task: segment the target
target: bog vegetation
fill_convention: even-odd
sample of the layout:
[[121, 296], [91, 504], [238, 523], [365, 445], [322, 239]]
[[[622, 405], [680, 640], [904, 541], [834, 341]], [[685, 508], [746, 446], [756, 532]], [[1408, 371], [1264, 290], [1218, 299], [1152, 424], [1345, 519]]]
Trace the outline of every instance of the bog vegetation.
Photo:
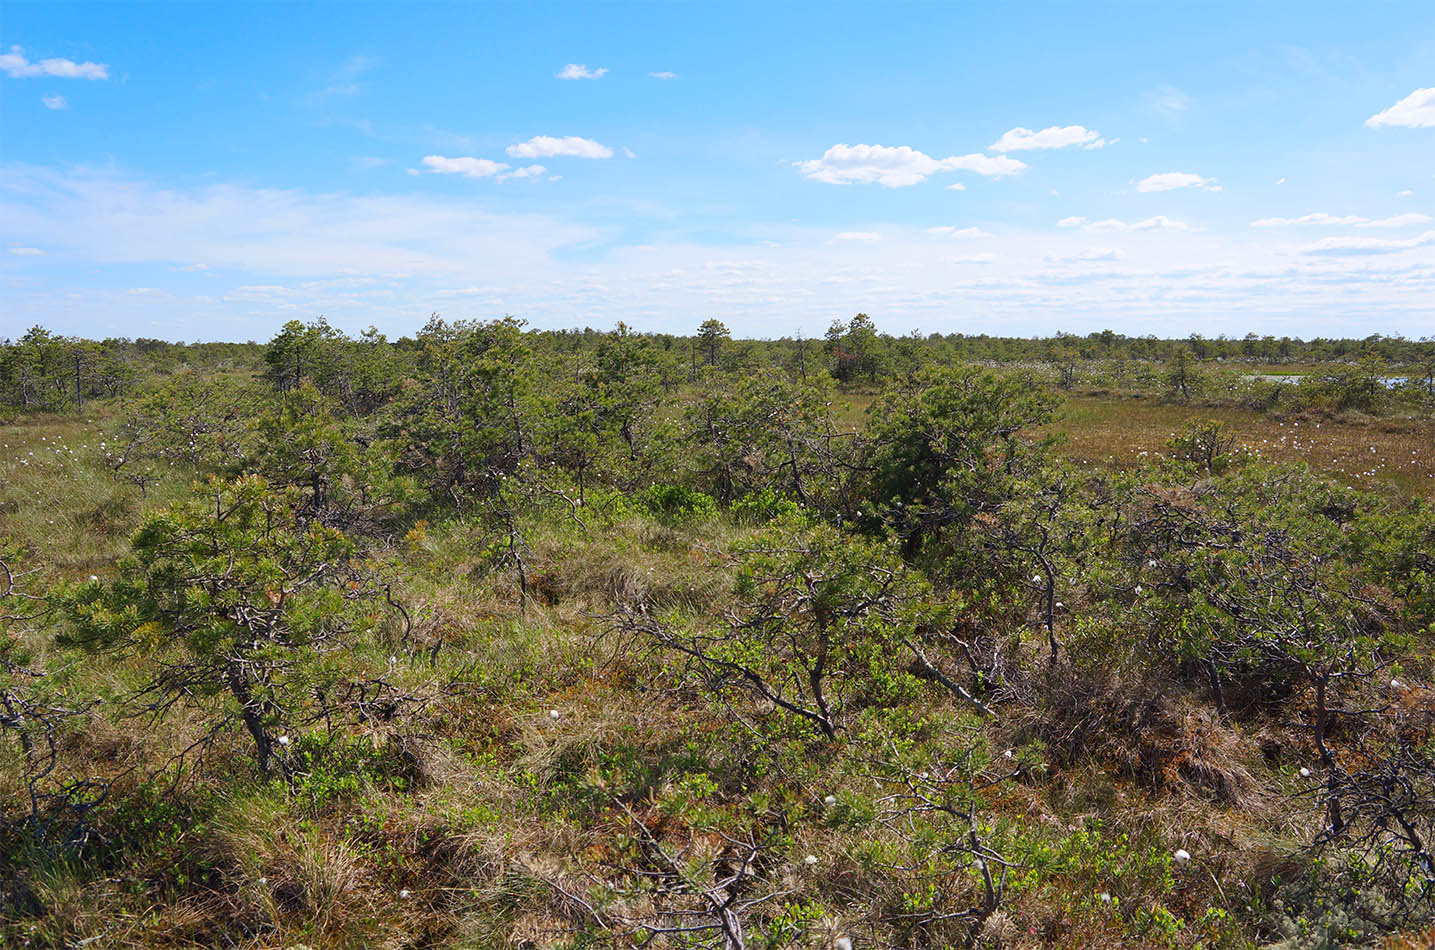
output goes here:
[[1428, 946], [1435, 921], [1435, 342], [1269, 339], [888, 337], [860, 313], [817, 340], [735, 341], [716, 319], [686, 337], [614, 331], [534, 332], [514, 320], [430, 323], [399, 341], [295, 321], [264, 345], [70, 340], [38, 328], [0, 347], [0, 939], [13, 947], [927, 948]]

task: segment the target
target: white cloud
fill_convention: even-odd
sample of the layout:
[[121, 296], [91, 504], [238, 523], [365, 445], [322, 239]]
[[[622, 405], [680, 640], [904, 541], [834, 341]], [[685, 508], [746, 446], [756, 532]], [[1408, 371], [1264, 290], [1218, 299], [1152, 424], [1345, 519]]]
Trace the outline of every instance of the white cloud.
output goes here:
[[1190, 187], [1199, 187], [1213, 191], [1219, 191], [1220, 187], [1214, 180], [1191, 173], [1179, 172], [1168, 172], [1151, 175], [1137, 183], [1137, 190], [1144, 193], [1166, 191]]
[[880, 240], [880, 234], [873, 232], [840, 232], [834, 236], [833, 240], [838, 241], [876, 241]]
[[1024, 162], [1005, 156], [990, 156], [980, 153], [951, 157], [943, 160], [944, 166], [949, 169], [967, 170], [984, 176], [997, 177], [1019, 173], [1028, 167]]
[[610, 71], [605, 67], [590, 70], [586, 65], [569, 63], [556, 76], [556, 78], [572, 80], [587, 79], [591, 80], [600, 78]]
[[[1084, 224], [1083, 230], [1093, 233], [1126, 233], [1148, 231], [1190, 231], [1189, 226], [1183, 222], [1174, 220], [1162, 215], [1158, 215], [1140, 221], [1130, 222], [1117, 219], [1107, 219]], [[1070, 227], [1075, 225], [1058, 222], [1058, 226]], [[1073, 219], [1063, 219], [1063, 221], [1070, 221]]]
[[991, 237], [991, 234], [977, 227], [970, 227], [959, 229], [954, 226], [927, 227], [926, 232], [934, 235], [938, 234], [956, 238], [969, 239]]
[[34, 62], [29, 61], [20, 46], [12, 46], [8, 53], [0, 54], [0, 69], [12, 78], [29, 78], [42, 77], [99, 80], [109, 79], [108, 65], [90, 62], [77, 63], [69, 59], [50, 58]]
[[660, 71], [658, 72], [649, 72], [648, 75], [651, 78], [663, 80], [670, 80], [678, 78], [676, 72], [666, 71]]
[[46, 252], [42, 249], [31, 247], [10, 247], [9, 254], [17, 256], [44, 256]]
[[496, 181], [501, 182], [512, 180], [522, 180], [537, 177], [546, 173], [546, 167], [537, 163], [516, 169], [511, 172], [502, 173], [496, 176]]
[[68, 103], [64, 96], [60, 95], [51, 95], [47, 96], [43, 96], [41, 100], [45, 108], [52, 110], [62, 110], [68, 108]]
[[1020, 150], [1036, 150], [1059, 149], [1074, 146], [1082, 146], [1089, 149], [1097, 149], [1111, 143], [1100, 137], [1099, 133], [1079, 125], [1062, 127], [1049, 127], [1040, 131], [1019, 127], [1009, 130], [995, 143], [989, 147], [991, 151], [1003, 153]]
[[962, 191], [966, 190], [966, 185], [960, 182], [958, 182], [946, 186], [945, 190]]
[[458, 174], [471, 178], [496, 177], [511, 167], [505, 163], [472, 157], [459, 157], [451, 158], [435, 155], [423, 157], [422, 164], [435, 173]]
[[1413, 196], [1414, 193], [1412, 189], [1404, 189], [1397, 192], [1397, 197], [1408, 197]]
[[1435, 126], [1435, 87], [1417, 89], [1400, 101], [1366, 120], [1366, 126], [1373, 128], [1385, 126], [1420, 128]]
[[1303, 253], [1311, 255], [1339, 256], [1388, 254], [1435, 244], [1435, 231], [1428, 231], [1417, 237], [1406, 239], [1389, 239], [1358, 237], [1352, 236], [1328, 237], [1305, 249]]
[[966, 170], [989, 176], [1014, 174], [1026, 168], [1025, 164], [1010, 157], [975, 154], [936, 159], [908, 146], [855, 145], [837, 144], [828, 149], [820, 159], [800, 161], [793, 163], [810, 179], [833, 184], [876, 183], [888, 187], [900, 187], [918, 184], [933, 174], [957, 170]]
[[611, 158], [614, 153], [612, 149], [595, 141], [576, 136], [555, 137], [549, 136], [537, 136], [525, 142], [509, 146], [506, 151], [510, 157], [531, 159], [560, 156], [599, 159]]
[[1088, 247], [1072, 255], [1060, 256], [1049, 256], [1045, 258], [1046, 263], [1051, 264], [1083, 263], [1092, 262], [1112, 262], [1119, 261], [1122, 257], [1121, 251], [1113, 248], [1097, 247]]
[[1368, 223], [1368, 219], [1358, 216], [1335, 216], [1327, 213], [1320, 212], [1307, 214], [1297, 218], [1288, 218], [1276, 217], [1259, 219], [1251, 222], [1250, 227], [1265, 228], [1312, 224], [1323, 225], [1360, 225]]
[[1073, 228], [1078, 227], [1085, 223], [1087, 219], [1081, 216], [1072, 216], [1058, 220], [1057, 225], [1060, 228]]
[[1155, 111], [1171, 114], [1186, 112], [1193, 100], [1190, 96], [1181, 90], [1170, 86], [1163, 86], [1146, 94], [1146, 101]]
[[[0, 253], [17, 281], [5, 298], [9, 325], [43, 322], [59, 332], [92, 336], [115, 324], [145, 328], [146, 335], [187, 339], [262, 339], [290, 317], [322, 313], [351, 333], [373, 323], [394, 336], [413, 332], [431, 311], [466, 316], [517, 314], [544, 328], [625, 321], [646, 331], [691, 332], [691, 315], [721, 299], [724, 321], [740, 335], [820, 334], [835, 313], [860, 304], [886, 331], [999, 332], [1017, 335], [1109, 328], [1138, 336], [1159, 320], [1161, 335], [1262, 333], [1335, 337], [1400, 332], [1412, 338], [1428, 333], [1429, 301], [1435, 298], [1435, 245], [1374, 256], [1301, 255], [1322, 233], [1300, 235], [1241, 228], [1152, 241], [1139, 234], [1101, 236], [1051, 228], [1024, 230], [1015, 222], [980, 242], [936, 240], [919, 228], [884, 231], [878, 241], [832, 241], [833, 231], [771, 221], [738, 244], [678, 236], [625, 244], [626, 211], [599, 225], [585, 208], [565, 208], [560, 215], [496, 212], [476, 194], [427, 194], [399, 175], [390, 194], [136, 180], [102, 167], [55, 170], [10, 163], [0, 169], [0, 220], [11, 242], [44, 249], [81, 269], [51, 275], [48, 262]], [[213, 276], [169, 273], [168, 267], [206, 261]], [[156, 287], [165, 296], [130, 296], [127, 287]], [[440, 296], [453, 288], [483, 288], [484, 294]], [[1362, 238], [1410, 235], [1350, 230]], [[361, 279], [376, 283], [349, 287], [334, 282]]]
[[1419, 213], [1403, 213], [1358, 224], [1357, 226], [1364, 228], [1399, 227], [1428, 223], [1432, 220], [1429, 216]]
[[323, 88], [305, 97], [305, 104], [312, 108], [322, 107], [331, 98], [344, 98], [356, 95], [362, 90], [363, 86], [358, 80], [361, 75], [375, 66], [378, 61], [372, 58], [360, 55], [350, 57], [330, 78], [328, 84]]

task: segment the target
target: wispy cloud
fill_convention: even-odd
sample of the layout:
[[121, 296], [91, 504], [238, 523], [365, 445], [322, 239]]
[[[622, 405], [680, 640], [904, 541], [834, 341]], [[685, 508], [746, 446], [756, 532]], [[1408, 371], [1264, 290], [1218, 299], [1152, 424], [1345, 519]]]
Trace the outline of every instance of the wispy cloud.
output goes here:
[[348, 58], [330, 77], [325, 87], [305, 97], [305, 103], [312, 108], [320, 106], [331, 99], [354, 97], [364, 88], [358, 78], [378, 64], [378, 59], [361, 55], [355, 55]]
[[505, 151], [511, 157], [528, 159], [560, 156], [599, 159], [611, 158], [614, 153], [612, 149], [595, 141], [577, 136], [556, 137], [548, 136], [538, 136], [524, 142], [510, 146]]
[[41, 101], [45, 108], [52, 110], [63, 110], [68, 108], [68, 103], [65, 97], [60, 95], [49, 95], [42, 97]]
[[1079, 146], [1090, 149], [1099, 149], [1111, 143], [1101, 137], [1099, 133], [1079, 125], [1061, 127], [1050, 127], [1037, 131], [1021, 127], [1011, 129], [989, 147], [991, 151], [1002, 153], [1021, 150], [1041, 150], [1058, 149]]
[[657, 72], [649, 72], [648, 77], [661, 80], [670, 80], [678, 78], [678, 74], [671, 71], [659, 71]]
[[937, 159], [907, 146], [855, 145], [838, 144], [829, 148], [820, 159], [794, 162], [807, 178], [831, 184], [874, 183], [889, 187], [902, 187], [918, 184], [934, 174], [958, 170], [965, 170], [992, 177], [1016, 174], [1027, 167], [1024, 163], [1006, 156], [991, 156], [980, 153]]
[[586, 65], [569, 63], [560, 72], [556, 74], [556, 78], [568, 80], [592, 80], [599, 79], [610, 71], [605, 66], [590, 70]]
[[1303, 251], [1306, 255], [1332, 256], [1380, 255], [1394, 253], [1435, 244], [1435, 231], [1428, 231], [1419, 236], [1407, 239], [1387, 239], [1352, 236], [1328, 237]]
[[542, 176], [547, 170], [543, 165], [533, 164], [515, 169], [506, 163], [475, 157], [447, 157], [436, 155], [423, 157], [422, 164], [432, 172], [440, 174], [456, 174], [464, 177], [477, 179], [492, 178], [498, 182], [536, 178]]
[[936, 235], [942, 235], [955, 238], [968, 239], [991, 237], [992, 235], [978, 227], [958, 228], [954, 226], [938, 226], [926, 228], [926, 233]]
[[1145, 99], [1148, 105], [1156, 111], [1171, 116], [1183, 113], [1189, 109], [1193, 101], [1192, 97], [1180, 89], [1166, 85], [1146, 93]]
[[22, 247], [13, 247], [9, 248], [8, 253], [16, 256], [44, 256], [46, 252], [38, 248], [20, 246]]
[[1050, 264], [1087, 263], [1094, 262], [1115, 262], [1121, 260], [1123, 255], [1118, 249], [1102, 247], [1089, 247], [1070, 255], [1060, 256], [1048, 256], [1044, 260]]
[[1406, 213], [1394, 215], [1379, 219], [1371, 219], [1355, 215], [1337, 216], [1321, 212], [1307, 214], [1296, 218], [1285, 218], [1279, 217], [1259, 219], [1251, 222], [1251, 227], [1264, 228], [1310, 225], [1344, 226], [1351, 225], [1361, 228], [1392, 228], [1424, 224], [1432, 220], [1429, 216], [1419, 213]]
[[1402, 127], [1421, 128], [1435, 126], [1435, 87], [1417, 89], [1390, 107], [1370, 117], [1365, 124], [1370, 128], [1387, 127]]
[[1059, 227], [1073, 227], [1080, 226], [1084, 231], [1092, 233], [1128, 233], [1158, 231], [1182, 232], [1192, 230], [1186, 223], [1161, 215], [1137, 221], [1126, 221], [1114, 218], [1087, 222], [1085, 219], [1064, 219], [1058, 222]]
[[502, 182], [510, 180], [522, 180], [540, 177], [546, 173], [546, 167], [540, 164], [533, 164], [515, 169], [510, 172], [505, 172], [496, 176], [497, 181]]
[[833, 241], [877, 241], [881, 239], [880, 234], [873, 232], [841, 232], [833, 236]]
[[42, 77], [91, 80], [104, 80], [109, 78], [109, 67], [105, 64], [90, 62], [78, 62], [62, 58], [49, 58], [34, 62], [27, 59], [21, 46], [12, 46], [9, 52], [0, 54], [0, 70], [12, 78], [33, 78]]
[[1294, 218], [1276, 217], [1259, 219], [1251, 222], [1250, 227], [1264, 228], [1281, 227], [1301, 225], [1350, 225], [1359, 224], [1369, 219], [1354, 215], [1342, 216], [1337, 216], [1322, 212], [1314, 212]]
[[1151, 175], [1137, 183], [1137, 190], [1144, 193], [1165, 191], [1195, 187], [1210, 191], [1220, 191], [1221, 187], [1211, 178], [1207, 178], [1196, 174], [1183, 172], [1168, 172]]
[[495, 177], [511, 167], [507, 164], [486, 159], [473, 157], [455, 157], [451, 158], [437, 155], [430, 155], [422, 158], [422, 164], [433, 172], [443, 174], [456, 174], [471, 178], [482, 178]]

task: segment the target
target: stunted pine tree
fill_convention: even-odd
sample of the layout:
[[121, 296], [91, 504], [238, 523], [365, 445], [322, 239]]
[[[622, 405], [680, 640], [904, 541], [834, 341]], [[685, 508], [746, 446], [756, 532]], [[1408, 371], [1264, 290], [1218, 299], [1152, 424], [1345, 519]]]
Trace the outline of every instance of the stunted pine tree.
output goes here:
[[213, 736], [237, 719], [253, 740], [257, 767], [262, 775], [288, 771], [283, 749], [291, 735], [322, 714], [313, 703], [340, 674], [345, 651], [382, 616], [376, 593], [351, 566], [355, 546], [339, 532], [316, 521], [299, 522], [292, 493], [275, 492], [258, 476], [229, 481], [212, 480], [189, 502], [152, 515], [139, 530], [113, 584], [92, 581], [79, 589], [71, 606], [72, 640], [96, 651], [142, 658], [154, 672], [143, 692], [148, 709], [157, 715], [178, 706], [195, 706], [207, 715]]

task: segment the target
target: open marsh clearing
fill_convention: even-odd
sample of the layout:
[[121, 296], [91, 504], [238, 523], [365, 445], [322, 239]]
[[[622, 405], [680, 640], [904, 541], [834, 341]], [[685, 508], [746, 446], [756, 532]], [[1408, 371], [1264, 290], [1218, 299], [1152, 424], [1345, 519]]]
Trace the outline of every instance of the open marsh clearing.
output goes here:
[[1165, 450], [1166, 441], [1193, 420], [1212, 419], [1227, 425], [1237, 436], [1239, 444], [1273, 462], [1304, 462], [1355, 487], [1388, 488], [1404, 494], [1427, 498], [1435, 497], [1435, 421], [1398, 418], [1384, 418], [1355, 422], [1332, 418], [1280, 419], [1250, 410], [1235, 408], [1206, 408], [1130, 398], [1070, 396], [1049, 428], [1068, 437], [1060, 451], [1079, 462], [1131, 466]]

